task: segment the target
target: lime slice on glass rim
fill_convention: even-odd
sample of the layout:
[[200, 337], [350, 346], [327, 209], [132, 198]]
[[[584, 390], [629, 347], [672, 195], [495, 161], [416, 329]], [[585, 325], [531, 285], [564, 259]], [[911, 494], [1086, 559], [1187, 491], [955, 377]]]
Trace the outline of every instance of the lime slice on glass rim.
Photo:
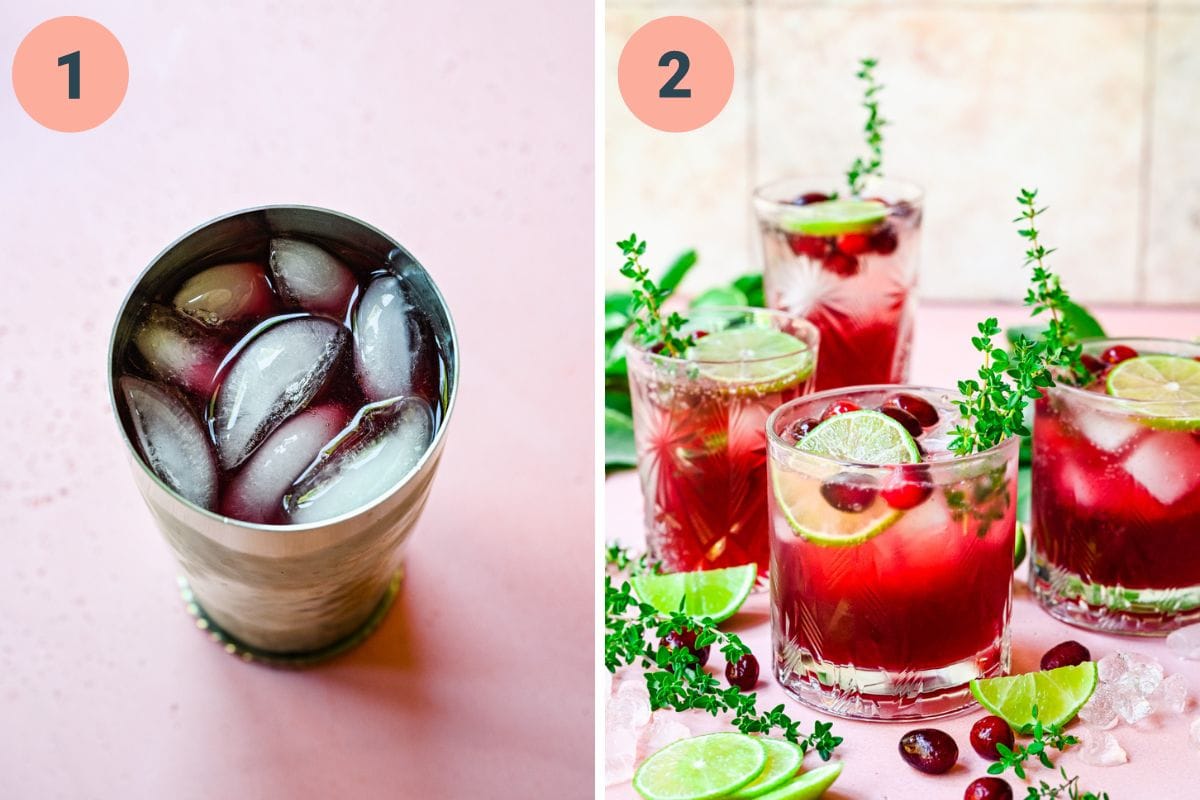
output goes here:
[[803, 761], [804, 753], [799, 746], [784, 740], [763, 737], [757, 740], [766, 749], [767, 761], [762, 773], [749, 784], [730, 795], [731, 800], [745, 800], [758, 797], [787, 783], [799, 770]]
[[[796, 474], [783, 469], [772, 468], [775, 498], [793, 531], [807, 540], [823, 546], [850, 546], [860, 544], [882, 533], [902, 516], [903, 512], [892, 508], [880, 498], [860, 513], [845, 513], [834, 508], [820, 495], [820, 482], [809, 476]], [[920, 454], [915, 441], [899, 422], [880, 412], [864, 410], [836, 415], [819, 424], [796, 444], [797, 449], [847, 462], [865, 464], [910, 464], [920, 462]]]
[[781, 390], [801, 382], [813, 374], [814, 360], [811, 349], [806, 343], [791, 335], [773, 328], [755, 327], [739, 327], [716, 331], [700, 338], [692, 348], [690, 357], [697, 362], [700, 373], [707, 377], [724, 383], [739, 384], [738, 389], [767, 393]]
[[888, 207], [880, 201], [870, 200], [830, 200], [789, 208], [779, 225], [786, 231], [814, 237], [826, 237], [868, 231], [888, 216]]
[[834, 762], [802, 774], [796, 777], [789, 782], [773, 790], [758, 796], [756, 800], [814, 800], [822, 795], [835, 781], [842, 771], [843, 767], [842, 762]]
[[763, 771], [767, 760], [767, 752], [757, 739], [738, 733], [715, 733], [677, 741], [658, 751], [645, 760], [634, 774], [633, 787], [645, 800], [713, 800], [726, 797], [750, 783]]
[[731, 617], [741, 606], [749, 595], [757, 579], [757, 565], [749, 564], [733, 567], [700, 571], [671, 573], [667, 574], [640, 573], [631, 578], [632, 587], [639, 598], [664, 613], [672, 613], [681, 610], [694, 618], [710, 617], [717, 624]]
[[1131, 358], [1116, 365], [1108, 374], [1106, 381], [1106, 392], [1113, 397], [1141, 402], [1137, 410], [1148, 416], [1147, 424], [1157, 428], [1189, 430], [1200, 428], [1200, 419], [1181, 417], [1181, 409], [1187, 405], [1200, 408], [1200, 362], [1190, 358], [1171, 355], [1148, 355]]
[[1044, 671], [986, 679], [975, 679], [970, 682], [970, 690], [978, 702], [988, 711], [1001, 717], [1017, 730], [1033, 722], [1032, 707], [1037, 705], [1038, 717], [1044, 725], [1063, 725], [1073, 719], [1095, 690], [1098, 680], [1096, 663], [1090, 661], [1075, 665]]

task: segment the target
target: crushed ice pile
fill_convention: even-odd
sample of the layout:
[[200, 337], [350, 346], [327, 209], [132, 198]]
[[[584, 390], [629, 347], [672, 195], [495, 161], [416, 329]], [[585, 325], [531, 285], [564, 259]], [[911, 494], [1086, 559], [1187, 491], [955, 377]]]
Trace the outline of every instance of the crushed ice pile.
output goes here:
[[636, 766], [649, 755], [677, 740], [691, 736], [693, 731], [682, 722], [685, 716], [670, 710], [651, 711], [649, 696], [642, 669], [635, 667], [622, 667], [613, 675], [611, 692], [606, 704], [605, 719], [605, 781], [607, 786], [631, 780]]
[[[1111, 731], [1120, 724], [1134, 725], [1156, 713], [1175, 715], [1184, 713], [1188, 704], [1188, 693], [1185, 679], [1181, 674], [1166, 675], [1163, 665], [1153, 658], [1134, 652], [1115, 652], [1100, 659], [1097, 664], [1099, 681], [1093, 695], [1080, 711], [1078, 717], [1085, 727], [1081, 735], [1080, 758], [1086, 763], [1097, 766], [1109, 766], [1125, 763], [1129, 758]], [[1197, 741], [1199, 721], [1192, 728], [1192, 739]]]

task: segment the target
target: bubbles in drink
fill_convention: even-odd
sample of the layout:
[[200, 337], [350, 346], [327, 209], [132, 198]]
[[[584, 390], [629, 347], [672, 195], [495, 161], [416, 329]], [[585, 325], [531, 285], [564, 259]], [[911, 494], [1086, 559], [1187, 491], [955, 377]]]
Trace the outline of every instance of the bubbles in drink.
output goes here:
[[355, 277], [342, 262], [317, 245], [302, 240], [287, 238], [274, 238], [270, 244], [269, 265], [281, 295], [289, 305], [317, 314], [329, 315], [339, 319], [344, 319], [357, 285]]
[[201, 424], [182, 399], [168, 389], [134, 377], [125, 376], [120, 379], [119, 384], [136, 438], [138, 449], [147, 464], [159, 478], [184, 498], [202, 507], [211, 508], [217, 495], [217, 470], [211, 445]]
[[118, 394], [127, 430], [145, 464], [177, 493], [200, 506], [250, 523], [277, 524], [317, 521], [354, 510], [401, 483], [429, 448], [444, 411], [445, 356], [431, 324], [433, 309], [423, 307], [410, 278], [396, 275], [388, 255], [363, 253], [330, 242], [264, 236], [201, 259], [180, 282], [143, 299], [122, 352]]
[[425, 452], [432, 438], [433, 418], [429, 405], [419, 398], [403, 397], [368, 405], [361, 410], [352, 423], [330, 445], [315, 464], [299, 478], [284, 501], [289, 522], [302, 523], [331, 518], [353, 510], [379, 496], [406, 477]]
[[344, 327], [329, 320], [313, 317], [290, 318], [270, 325], [252, 337], [224, 373], [212, 403], [211, 420], [221, 466], [227, 469], [238, 466], [281, 423], [315, 397], [343, 351], [347, 338]]

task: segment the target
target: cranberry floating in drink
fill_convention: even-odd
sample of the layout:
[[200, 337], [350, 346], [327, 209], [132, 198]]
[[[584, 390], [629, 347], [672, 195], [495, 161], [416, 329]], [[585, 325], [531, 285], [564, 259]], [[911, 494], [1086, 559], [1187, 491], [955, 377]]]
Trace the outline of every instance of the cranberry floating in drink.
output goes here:
[[204, 625], [234, 651], [266, 659], [309, 659], [330, 655], [361, 640], [386, 611], [398, 580], [401, 545], [421, 512], [440, 453], [443, 429], [457, 388], [457, 358], [452, 325], [441, 297], [422, 267], [397, 243], [368, 226], [333, 212], [303, 207], [269, 207], [221, 217], [182, 238], [159, 256], [134, 287], [117, 321], [110, 352], [115, 406], [140, 467], [134, 471], [141, 492], [185, 570], [193, 609]]
[[1030, 585], [1051, 615], [1076, 625], [1112, 633], [1160, 635], [1200, 619], [1200, 361], [1200, 345], [1180, 340], [1127, 339], [1085, 343], [1084, 363], [1092, 374], [1085, 386], [1073, 386], [1063, 379], [1036, 402], [1033, 448], [1032, 531]]

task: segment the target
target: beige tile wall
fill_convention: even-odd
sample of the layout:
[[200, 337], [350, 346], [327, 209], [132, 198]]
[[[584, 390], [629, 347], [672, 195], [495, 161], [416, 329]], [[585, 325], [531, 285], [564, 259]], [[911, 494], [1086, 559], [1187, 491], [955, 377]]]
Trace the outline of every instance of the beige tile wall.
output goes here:
[[[688, 283], [694, 291], [754, 268], [757, 258], [748, 194], [756, 184], [789, 174], [840, 173], [859, 151], [863, 116], [854, 71], [860, 55], [879, 57], [886, 128], [885, 163], [889, 176], [920, 182], [926, 189], [921, 289], [925, 298], [1018, 300], [1022, 294], [1021, 241], [1014, 232], [1015, 193], [1020, 186], [1037, 186], [1051, 209], [1043, 220], [1046, 242], [1061, 249], [1052, 259], [1073, 294], [1092, 302], [1200, 303], [1200, 3], [1181, 0], [702, 0], [609, 0], [606, 15], [606, 238], [613, 241], [635, 230], [650, 241], [652, 261], [665, 261], [684, 247], [696, 246], [702, 259]], [[735, 57], [734, 97], [716, 121], [697, 131], [680, 134], [657, 133], [638, 122], [625, 108], [615, 84], [616, 60], [625, 41], [642, 23], [667, 14], [687, 14], [707, 21], [724, 36]], [[615, 247], [605, 268], [609, 287], [620, 285]]]

